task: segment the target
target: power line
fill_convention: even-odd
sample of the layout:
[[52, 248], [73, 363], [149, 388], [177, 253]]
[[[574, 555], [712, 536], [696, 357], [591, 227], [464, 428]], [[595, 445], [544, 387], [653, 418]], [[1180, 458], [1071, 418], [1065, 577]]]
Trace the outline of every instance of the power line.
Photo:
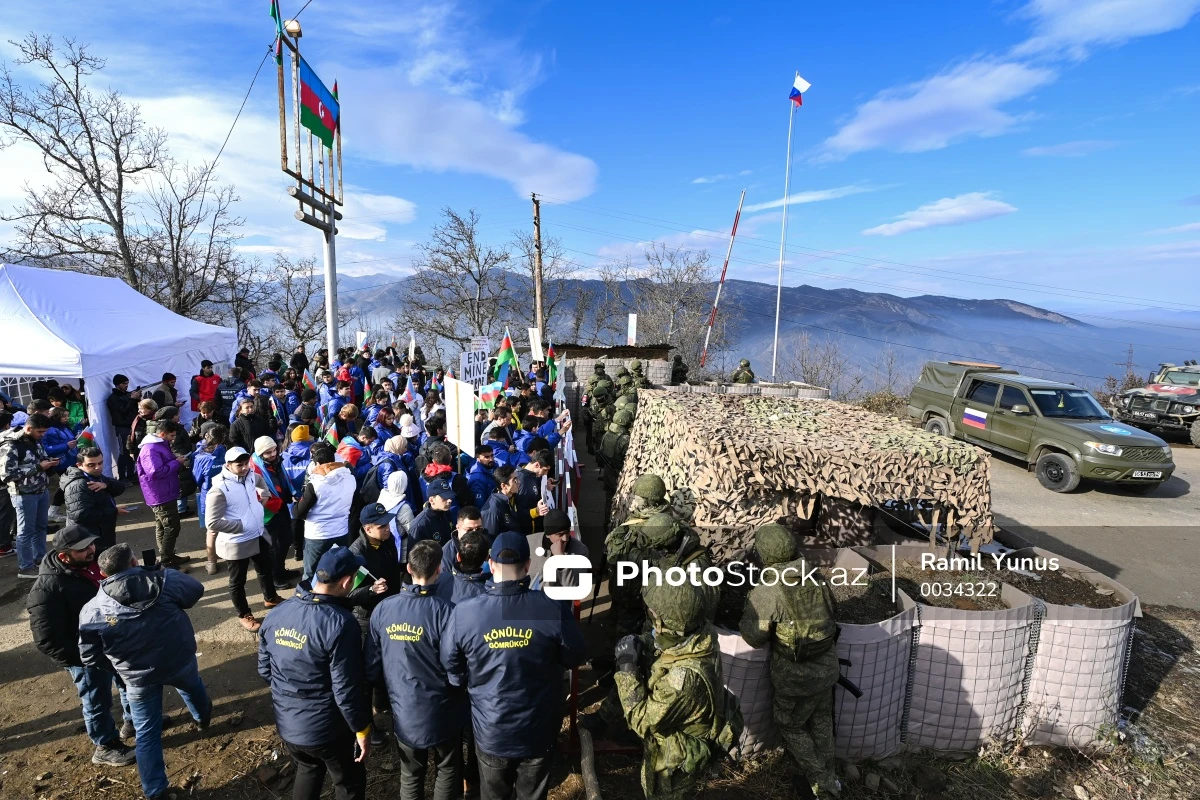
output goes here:
[[214, 168], [230, 139], [244, 109], [260, 72], [267, 59], [271, 54], [273, 47], [273, 42], [267, 49], [254, 74], [236, 115], [222, 144], [212, 163]]

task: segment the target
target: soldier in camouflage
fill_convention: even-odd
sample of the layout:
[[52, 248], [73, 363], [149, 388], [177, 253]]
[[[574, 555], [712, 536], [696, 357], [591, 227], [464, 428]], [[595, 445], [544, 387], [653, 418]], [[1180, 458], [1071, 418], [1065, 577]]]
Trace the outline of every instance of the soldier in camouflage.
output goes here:
[[[699, 575], [714, 563], [711, 554], [691, 528], [681, 523], [670, 512], [659, 512], [648, 518], [639, 530], [641, 547], [635, 558], [639, 562], [645, 560], [661, 569], [665, 573], [670, 567], [679, 567], [687, 571], [694, 562]], [[703, 584], [697, 588], [704, 602], [705, 617], [709, 622], [713, 622], [720, 597], [720, 587]]]
[[588, 407], [591, 415], [591, 435], [593, 444], [598, 447], [611, 420], [612, 412], [612, 386], [606, 377], [597, 382], [589, 395]]
[[673, 358], [671, 369], [671, 376], [670, 380], [673, 385], [679, 385], [685, 383], [687, 378], [688, 367], [684, 362], [681, 355], [677, 354]]
[[609, 379], [606, 373], [604, 362], [598, 361], [594, 366], [594, 371], [592, 375], [587, 378], [587, 392], [590, 396], [593, 392], [597, 383], [602, 380], [607, 380]]
[[627, 410], [623, 409], [615, 412], [612, 422], [600, 443], [600, 453], [602, 460], [603, 480], [609, 505], [616, 490], [620, 473], [623, 467], [629, 441], [629, 429], [633, 421], [633, 415]]
[[608, 535], [605, 542], [607, 563], [610, 567], [610, 596], [612, 600], [612, 611], [618, 636], [641, 632], [645, 616], [638, 585], [617, 586], [615, 578], [619, 563], [623, 561], [638, 563], [645, 545], [641, 533], [641, 527], [652, 517], [661, 512], [669, 512], [665, 484], [659, 476], [648, 473], [638, 477], [633, 487], [633, 493], [627, 518]]
[[[760, 585], [751, 590], [740, 625], [740, 634], [750, 646], [758, 648], [772, 644], [770, 671], [774, 692], [773, 718], [785, 745], [804, 775], [793, 780], [800, 797], [829, 797], [841, 790], [834, 772], [833, 690], [840, 673], [835, 644], [834, 598], [828, 583], [817, 573], [817, 583], [803, 582], [790, 587], [781, 580], [773, 585]], [[773, 524], [760, 527], [755, 534], [755, 549], [764, 567], [773, 567], [782, 575], [786, 568], [794, 565], [801, 576], [804, 572], [796, 558], [796, 544], [792, 533], [782, 526]]]
[[636, 393], [631, 394], [625, 394], [618, 397], [614, 403], [615, 411], [628, 410], [633, 417], [636, 418], [637, 407], [638, 399]]
[[630, 730], [643, 740], [642, 788], [648, 800], [678, 800], [695, 795], [702, 785], [709, 766], [719, 761], [738, 741], [743, 725], [737, 701], [723, 686], [719, 654], [714, 629], [705, 618], [703, 600], [694, 587], [687, 583], [679, 587], [663, 586], [649, 588], [645, 594], [654, 630], [648, 634], [624, 637], [614, 650], [617, 670], [615, 679], [623, 712]]
[[629, 370], [633, 385], [635, 389], [650, 388], [650, 383], [643, 372], [642, 362], [638, 359], [633, 359], [629, 365]]
[[754, 382], [755, 376], [751, 369], [749, 360], [745, 359], [741, 359], [737, 368], [732, 374], [730, 378], [731, 382], [737, 384], [750, 384]]

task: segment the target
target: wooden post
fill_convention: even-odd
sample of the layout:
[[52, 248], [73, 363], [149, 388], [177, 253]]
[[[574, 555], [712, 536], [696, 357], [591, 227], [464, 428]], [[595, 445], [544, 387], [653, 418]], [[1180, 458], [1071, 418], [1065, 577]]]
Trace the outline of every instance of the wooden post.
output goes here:
[[534, 237], [535, 250], [534, 273], [535, 305], [535, 325], [544, 340], [545, 334], [543, 308], [543, 260], [540, 223], [540, 201], [534, 192], [531, 196], [533, 207]]

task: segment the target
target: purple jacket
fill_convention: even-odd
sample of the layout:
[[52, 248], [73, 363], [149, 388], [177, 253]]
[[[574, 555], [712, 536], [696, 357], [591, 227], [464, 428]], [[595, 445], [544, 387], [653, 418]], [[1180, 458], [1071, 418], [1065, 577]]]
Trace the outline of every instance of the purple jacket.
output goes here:
[[148, 436], [141, 445], [136, 464], [136, 470], [146, 503], [151, 506], [178, 501], [180, 493], [179, 473], [181, 465], [167, 443], [159, 437]]

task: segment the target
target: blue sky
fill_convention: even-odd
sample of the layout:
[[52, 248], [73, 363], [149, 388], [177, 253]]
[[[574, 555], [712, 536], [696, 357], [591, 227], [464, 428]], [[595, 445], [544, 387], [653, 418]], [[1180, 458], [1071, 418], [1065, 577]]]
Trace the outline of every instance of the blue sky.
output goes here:
[[[586, 267], [637, 253], [650, 241], [710, 248], [718, 265], [741, 188], [748, 198], [730, 275], [774, 282], [778, 245], [790, 83], [796, 69], [813, 85], [797, 115], [785, 283], [974, 297], [1007, 297], [1072, 312], [1117, 316], [1141, 306], [1200, 311], [1200, 68], [1200, 0], [1009, 0], [907, 4], [659, 3], [442, 3], [314, 0], [303, 13], [305, 55], [327, 82], [340, 81], [351, 200], [338, 244], [341, 269], [349, 274], [402, 273], [444, 206], [479, 209], [485, 235], [500, 240], [529, 224], [529, 191], [544, 194], [544, 234], [560, 237], [570, 257]], [[170, 131], [173, 152], [191, 161], [213, 157], [273, 33], [267, 1], [226, 0], [186, 3], [45, 0], [0, 8], [0, 40], [32, 30], [76, 37], [110, 60], [105, 80], [140, 103], [148, 119]], [[238, 185], [248, 253], [320, 254], [318, 234], [294, 221], [278, 165], [274, 71], [267, 62], [221, 161], [221, 176]], [[19, 147], [0, 151], [0, 205], [12, 205], [22, 179], [37, 183], [44, 173]], [[285, 0], [282, 12], [290, 18], [302, 2]]]

